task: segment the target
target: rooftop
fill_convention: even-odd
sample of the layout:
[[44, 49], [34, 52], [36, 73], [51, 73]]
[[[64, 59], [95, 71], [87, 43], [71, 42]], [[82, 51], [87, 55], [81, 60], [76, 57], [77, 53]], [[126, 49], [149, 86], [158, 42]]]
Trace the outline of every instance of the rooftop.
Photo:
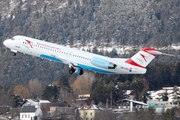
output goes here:
[[22, 113], [27, 112], [35, 112], [37, 108], [34, 107], [36, 106], [24, 106], [20, 112]]

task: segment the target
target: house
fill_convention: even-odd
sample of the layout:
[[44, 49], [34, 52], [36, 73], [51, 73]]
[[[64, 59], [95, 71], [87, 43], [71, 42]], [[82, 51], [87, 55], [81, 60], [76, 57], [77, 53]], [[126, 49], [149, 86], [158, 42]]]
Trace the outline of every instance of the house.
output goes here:
[[46, 117], [48, 113], [48, 112], [50, 109], [50, 102], [47, 100], [39, 100], [35, 101], [31, 99], [26, 99], [21, 105], [23, 109], [25, 106], [35, 106], [36, 108], [40, 108], [42, 112], [42, 118]]
[[75, 108], [74, 107], [70, 107], [67, 102], [62, 102], [64, 103], [56, 103], [51, 105], [50, 107], [49, 116], [48, 114], [48, 119], [55, 118], [62, 119], [66, 119], [64, 118], [68, 119], [72, 119], [71, 120], [75, 119], [75, 113], [76, 115], [75, 110]]
[[84, 105], [80, 108], [79, 109], [80, 118], [84, 120], [94, 120], [95, 118], [95, 116], [98, 112], [99, 114], [102, 109], [103, 111], [103, 108], [101, 108], [96, 105], [92, 104], [89, 106], [86, 104], [82, 104]]
[[3, 116], [0, 116], [0, 120], [6, 120], [7, 118]]
[[90, 94], [79, 94], [78, 97], [78, 99], [76, 99], [76, 104], [80, 104], [79, 105], [86, 103], [89, 98], [90, 98]]
[[99, 111], [100, 113], [100, 110], [98, 109], [80, 109], [79, 111], [81, 119], [86, 120], [94, 120], [95, 116]]
[[20, 112], [20, 120], [35, 120], [35, 119], [39, 120], [42, 116], [42, 112], [40, 108], [36, 108], [35, 106], [24, 106]]
[[51, 103], [47, 100], [39, 100], [35, 101], [31, 99], [27, 99], [21, 104], [22, 108], [24, 106], [35, 106], [39, 107], [43, 104], [49, 104]]
[[90, 94], [80, 94], [79, 93], [78, 98], [90, 98]]
[[148, 102], [147, 100], [148, 107], [152, 107], [154, 108], [156, 113], [161, 113], [162, 111], [166, 111], [168, 109], [172, 109], [174, 107], [179, 107], [179, 102], [180, 98], [179, 100], [180, 94], [180, 87], [176, 87], [176, 86], [174, 87], [163, 87], [162, 89], [155, 91], [148, 91], [149, 96], [147, 96], [148, 98]]
[[[162, 89], [155, 91], [150, 91], [146, 92], [148, 93], [150, 98], [152, 99], [150, 100], [157, 100], [161, 101], [162, 99], [162, 95], [166, 93], [168, 97], [168, 101], [170, 102], [174, 102], [174, 97], [175, 95], [179, 96], [180, 94], [180, 87], [163, 87]], [[177, 89], [177, 91], [174, 90]]]
[[135, 99], [136, 96], [133, 90], [123, 90], [123, 96], [128, 99]]
[[174, 106], [174, 104], [167, 101], [163, 101], [153, 100], [149, 100], [151, 101], [147, 101], [148, 108], [151, 107], [155, 109], [155, 112], [160, 114], [162, 111], [167, 111], [165, 110], [170, 109], [176, 106], [175, 104]]

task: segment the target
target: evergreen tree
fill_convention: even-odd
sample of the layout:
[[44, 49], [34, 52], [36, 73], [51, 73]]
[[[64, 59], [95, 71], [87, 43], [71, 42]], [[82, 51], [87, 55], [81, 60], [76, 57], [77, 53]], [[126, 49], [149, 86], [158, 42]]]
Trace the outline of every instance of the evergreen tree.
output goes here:
[[[137, 100], [141, 99], [144, 93], [145, 94], [146, 93], [148, 88], [145, 88], [144, 81], [142, 78], [139, 78], [135, 77], [131, 83], [131, 87], [130, 88], [135, 92]], [[146, 91], [143, 90], [146, 89]]]
[[22, 104], [23, 100], [21, 96], [17, 95], [12, 95], [13, 101], [13, 107], [15, 107], [15, 108], [20, 106]]
[[62, 96], [59, 96], [61, 101], [63, 102], [66, 100], [64, 99], [68, 97], [71, 92], [72, 94], [72, 90], [70, 86], [67, 78], [65, 77], [67, 76], [62, 76], [58, 82], [58, 88], [61, 95]]
[[71, 88], [69, 84], [68, 80], [66, 76], [62, 76], [58, 82], [58, 86], [60, 90], [61, 88], [67, 90], [69, 92], [71, 92]]
[[42, 98], [48, 100], [52, 102], [57, 102], [58, 100], [59, 93], [58, 89], [56, 85], [51, 84], [47, 86], [46, 86], [43, 92]]
[[93, 82], [91, 89], [91, 91], [90, 96], [91, 94], [90, 100], [94, 100], [95, 104], [99, 104], [97, 103], [102, 102], [104, 105], [106, 102], [106, 98], [108, 98], [108, 91], [104, 85], [104, 83], [102, 79], [103, 78], [99, 78], [97, 81]]

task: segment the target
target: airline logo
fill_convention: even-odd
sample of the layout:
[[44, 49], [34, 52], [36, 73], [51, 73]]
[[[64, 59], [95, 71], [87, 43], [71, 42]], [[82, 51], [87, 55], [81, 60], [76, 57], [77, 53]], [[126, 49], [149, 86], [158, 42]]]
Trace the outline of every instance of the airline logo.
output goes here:
[[33, 48], [32, 45], [33, 42], [32, 42], [28, 40], [25, 41], [31, 46], [29, 47]]
[[129, 72], [132, 72], [132, 68], [131, 69], [130, 67]]
[[147, 62], [146, 57], [145, 55], [141, 54], [140, 54], [145, 61]]

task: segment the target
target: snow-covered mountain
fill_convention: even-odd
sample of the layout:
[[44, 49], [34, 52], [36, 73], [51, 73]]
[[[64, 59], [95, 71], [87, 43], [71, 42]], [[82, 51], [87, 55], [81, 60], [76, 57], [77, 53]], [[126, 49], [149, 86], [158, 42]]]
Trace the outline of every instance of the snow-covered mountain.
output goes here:
[[31, 7], [32, 14], [33, 13], [37, 12], [35, 11], [43, 12], [45, 6], [49, 6], [47, 8], [47, 12], [50, 12], [54, 10], [61, 9], [65, 7], [67, 7], [67, 5], [68, 1], [66, 0], [52, 0], [54, 1], [48, 0], [5, 0], [7, 1], [3, 0], [5, 1], [0, 1], [0, 12], [1, 16], [5, 17], [9, 17], [12, 11], [17, 8], [19, 4], [21, 5], [21, 9], [25, 11], [29, 8], [27, 7]]
[[[138, 0], [132, 1], [133, 0], [124, 1], [114, 0], [116, 1], [100, 0], [95, 1], [93, 0], [88, 1], [82, 0], [19, 0], [11, 0], [7, 1], [0, 1], [0, 13], [3, 19], [8, 18], [17, 19], [18, 9], [20, 9], [27, 14], [28, 18], [25, 18], [27, 22], [31, 21], [32, 26], [38, 26], [37, 30], [41, 27], [42, 27], [40, 22], [45, 18], [50, 22], [46, 23], [52, 26], [53, 19], [58, 19], [58, 15], [60, 18], [59, 24], [62, 24], [59, 32], [62, 32], [62, 28], [64, 30], [60, 37], [67, 42], [70, 41], [70, 43], [64, 43], [66, 44], [70, 44], [79, 48], [90, 51], [95, 47], [97, 47], [98, 51], [103, 51], [108, 52], [114, 50], [119, 54], [125, 54], [134, 49], [138, 49], [146, 46], [157, 47], [160, 49], [171, 49], [180, 50], [179, 37], [178, 33], [180, 32], [173, 33], [175, 26], [179, 26], [179, 16], [178, 12], [171, 13], [173, 12], [171, 11], [180, 9], [178, 5], [172, 7], [172, 6], [167, 5], [166, 1], [147, 0], [147, 1], [142, 0]], [[38, 13], [41, 14], [41, 18], [37, 18], [36, 22], [33, 16]], [[72, 26], [68, 34], [66, 32], [67, 25]], [[41, 36], [39, 35], [43, 34], [37, 31], [35, 36], [36, 37]], [[55, 32], [56, 28], [50, 36], [54, 36], [52, 35], [59, 36]], [[33, 33], [24, 33], [30, 37]], [[167, 13], [167, 18], [163, 12], [163, 10]], [[165, 6], [170, 10], [164, 10]], [[64, 16], [65, 21], [61, 22]], [[47, 37], [39, 37], [44, 39]], [[179, 4], [178, 2], [174, 1], [175, 3]], [[55, 39], [53, 42], [57, 42]], [[178, 30], [180, 28], [175, 28]], [[172, 1], [169, 1], [170, 4]], [[24, 34], [22, 31], [21, 34]], [[65, 37], [64, 34], [67, 34]]]

